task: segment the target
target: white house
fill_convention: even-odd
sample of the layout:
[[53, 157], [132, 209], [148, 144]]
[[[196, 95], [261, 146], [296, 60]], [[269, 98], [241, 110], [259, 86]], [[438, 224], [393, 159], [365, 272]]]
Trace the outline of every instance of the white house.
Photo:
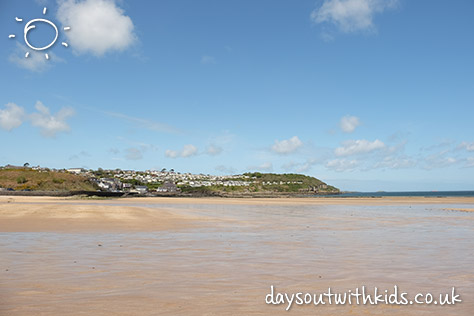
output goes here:
[[66, 170], [70, 173], [79, 174], [85, 171], [83, 168], [70, 168]]

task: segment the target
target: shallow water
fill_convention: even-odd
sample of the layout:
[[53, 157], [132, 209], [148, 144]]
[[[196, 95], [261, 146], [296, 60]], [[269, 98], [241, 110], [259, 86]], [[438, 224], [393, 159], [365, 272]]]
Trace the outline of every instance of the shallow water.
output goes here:
[[[35, 233], [0, 233], [0, 315], [271, 315], [275, 314], [320, 315], [472, 315], [474, 308], [474, 212], [443, 211], [450, 205], [400, 205], [396, 206], [312, 205], [285, 206], [239, 205], [174, 205], [166, 204], [147, 207], [172, 209], [180, 213], [220, 219], [210, 227], [141, 232], [101, 233], [94, 232], [74, 233], [39, 232]], [[320, 293], [328, 288], [341, 292], [364, 286], [391, 290], [395, 284], [413, 296], [419, 292], [449, 293], [454, 286], [464, 302], [451, 306], [418, 305], [400, 306], [359, 306], [355, 305], [293, 306], [289, 313], [285, 311], [286, 305], [265, 305], [265, 298], [272, 284], [281, 292], [293, 293], [298, 292]]]

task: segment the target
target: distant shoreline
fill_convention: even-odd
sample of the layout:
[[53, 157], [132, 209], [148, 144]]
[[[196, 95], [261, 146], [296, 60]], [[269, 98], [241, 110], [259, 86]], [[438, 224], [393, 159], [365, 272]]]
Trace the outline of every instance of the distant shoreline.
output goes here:
[[1, 190], [0, 196], [23, 196], [66, 197], [81, 196], [88, 197], [121, 198], [137, 197], [146, 198], [163, 197], [186, 198], [250, 198], [301, 198], [305, 199], [310, 198], [339, 198], [343, 199], [352, 198], [372, 198], [395, 197], [410, 197], [433, 198], [462, 197], [474, 197], [474, 191], [418, 191], [396, 192], [352, 192], [330, 193], [321, 194], [307, 193], [275, 192], [255, 192], [249, 193], [235, 192], [231, 193], [223, 192], [213, 192], [212, 194], [200, 193], [184, 193], [180, 192], [174, 193], [169, 192], [140, 194], [124, 192], [85, 191], [13, 191]]
[[231, 193], [225, 192], [212, 192], [208, 193], [198, 192], [194, 193], [190, 192], [175, 192], [151, 193], [141, 194], [125, 192], [90, 191], [12, 191], [4, 190], [0, 192], [0, 196], [25, 196], [64, 197], [80, 196], [93, 197], [127, 198], [130, 197], [147, 197], [151, 198], [156, 197], [196, 198], [216, 197], [225, 198], [283, 198], [287, 197], [292, 198], [302, 198], [322, 196], [337, 196], [338, 193], [324, 193], [319, 194], [309, 193], [277, 192], [248, 192], [244, 193], [240, 192], [235, 192]]

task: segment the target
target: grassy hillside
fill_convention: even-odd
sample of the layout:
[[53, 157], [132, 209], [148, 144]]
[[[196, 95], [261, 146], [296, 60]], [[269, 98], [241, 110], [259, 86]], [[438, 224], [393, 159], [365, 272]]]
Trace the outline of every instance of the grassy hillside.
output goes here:
[[339, 189], [327, 184], [316, 178], [298, 174], [282, 174], [262, 173], [257, 172], [253, 173], [245, 173], [243, 178], [239, 180], [253, 182], [248, 186], [226, 186], [220, 185], [193, 188], [191, 187], [181, 187], [183, 192], [200, 194], [207, 195], [205, 194], [228, 193], [232, 194], [253, 193], [284, 193], [307, 194], [334, 194], [339, 193]]
[[64, 172], [46, 171], [38, 171], [27, 168], [22, 169], [0, 169], [0, 188], [10, 188], [18, 191], [23, 190], [57, 191], [71, 191], [80, 190], [95, 191], [97, 188], [84, 177]]
[[253, 173], [245, 173], [244, 176], [247, 176], [257, 181], [263, 185], [265, 182], [267, 186], [269, 182], [273, 184], [275, 181], [279, 185], [288, 185], [288, 182], [293, 185], [297, 185], [299, 189], [300, 188], [304, 188], [310, 186], [316, 187], [321, 185], [325, 185], [327, 184], [316, 178], [304, 175], [298, 174], [283, 174], [263, 173], [255, 172]]

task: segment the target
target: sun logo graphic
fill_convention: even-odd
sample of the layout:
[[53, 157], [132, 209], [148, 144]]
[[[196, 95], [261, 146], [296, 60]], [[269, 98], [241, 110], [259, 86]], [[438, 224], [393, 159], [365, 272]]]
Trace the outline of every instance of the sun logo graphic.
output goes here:
[[[24, 40], [26, 45], [33, 50], [38, 51], [45, 51], [45, 57], [48, 61], [50, 57], [46, 51], [53, 46], [56, 42], [58, 38], [59, 34], [58, 27], [54, 23], [49, 20], [42, 18], [37, 18], [31, 20], [27, 22], [24, 28]], [[34, 23], [46, 23], [54, 29], [55, 33], [54, 39], [47, 45], [41, 47], [37, 47], [31, 44], [28, 39], [28, 34], [31, 30], [36, 28], [36, 24], [35, 26]], [[20, 23], [24, 22], [22, 18], [15, 17], [15, 20]], [[10, 34], [8, 38], [12, 39], [16, 38], [16, 34]], [[62, 45], [67, 48], [69, 46], [67, 42], [62, 42]], [[25, 55], [25, 59], [29, 57], [30, 53], [28, 50]], [[46, 15], [47, 9], [45, 6], [43, 10], [43, 15]], [[69, 26], [63, 28], [64, 32], [70, 30]]]

